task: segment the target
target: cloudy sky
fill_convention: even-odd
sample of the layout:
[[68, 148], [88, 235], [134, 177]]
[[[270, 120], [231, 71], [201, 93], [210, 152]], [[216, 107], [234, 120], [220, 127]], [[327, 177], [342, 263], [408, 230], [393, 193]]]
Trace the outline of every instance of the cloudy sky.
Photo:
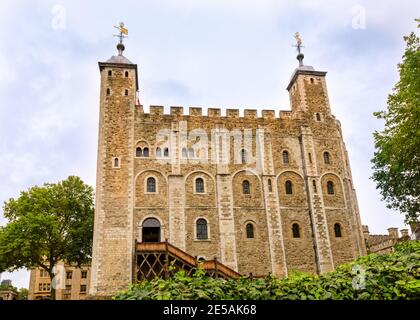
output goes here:
[[[123, 20], [129, 30], [125, 55], [139, 66], [142, 105], [154, 104], [168, 106], [174, 105], [212, 107], [290, 110], [288, 94], [285, 88], [297, 63], [293, 33], [299, 30], [304, 42], [305, 64], [314, 66], [316, 70], [328, 71], [327, 80], [332, 111], [341, 122], [350, 158], [363, 224], [368, 224], [372, 233], [386, 233], [389, 226], [404, 228], [403, 216], [387, 209], [370, 178], [373, 147], [372, 131], [382, 129], [383, 123], [373, 117], [371, 113], [385, 108], [387, 96], [398, 79], [397, 67], [404, 50], [403, 36], [416, 29], [415, 19], [420, 10], [420, 2], [410, 0], [356, 1], [310, 0], [306, 1], [244, 0], [66, 1], [32, 1], [0, 0], [0, 158], [0, 202], [19, 195], [19, 191], [43, 182], [56, 182], [70, 175], [77, 175], [91, 185], [95, 184], [99, 97], [99, 73], [97, 62], [106, 60], [116, 52], [113, 25]], [[3, 279], [10, 278], [17, 287], [27, 287], [29, 282], [28, 271], [2, 274]], [[0, 224], [7, 223], [0, 208]]]

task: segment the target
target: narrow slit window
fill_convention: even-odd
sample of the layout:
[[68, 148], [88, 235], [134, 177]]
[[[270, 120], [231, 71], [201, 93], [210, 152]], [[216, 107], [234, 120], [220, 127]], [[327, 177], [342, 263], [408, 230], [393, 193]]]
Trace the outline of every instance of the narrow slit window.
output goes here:
[[329, 195], [333, 195], [334, 193], [334, 183], [332, 181], [328, 181], [327, 184], [327, 192]]
[[319, 113], [316, 113], [316, 119], [317, 121], [321, 121], [321, 117]]
[[295, 223], [292, 226], [292, 232], [293, 238], [300, 238], [300, 228], [299, 224]]
[[334, 229], [335, 237], [337, 238], [342, 237], [342, 233], [341, 226], [339, 223], [337, 223], [334, 225]]
[[241, 150], [241, 156], [240, 154], [241, 158], [241, 163], [243, 164], [247, 162], [247, 157], [246, 150], [244, 149]]
[[283, 163], [286, 164], [290, 163], [289, 162], [289, 152], [285, 150], [284, 150], [282, 154], [283, 159]]
[[250, 184], [248, 180], [245, 180], [242, 182], [243, 194], [250, 194]]
[[288, 181], [285, 182], [285, 186], [286, 194], [293, 194], [293, 187], [292, 182], [288, 180]]
[[270, 179], [268, 179], [268, 188], [269, 192], [272, 192], [272, 180]]
[[119, 158], [114, 158], [114, 167], [117, 168], [119, 167]]
[[126, 88], [125, 92], [125, 96], [128, 96], [129, 92]]
[[125, 71], [125, 77], [128, 77], [129, 75], [128, 71]]
[[313, 187], [314, 193], [317, 193], [317, 189], [316, 182], [315, 180], [311, 181], [313, 182]]
[[254, 238], [254, 227], [252, 223], [248, 223], [246, 226], [246, 235], [248, 239]]
[[170, 149], [166, 148], [164, 150], [164, 157], [169, 157], [169, 150]]

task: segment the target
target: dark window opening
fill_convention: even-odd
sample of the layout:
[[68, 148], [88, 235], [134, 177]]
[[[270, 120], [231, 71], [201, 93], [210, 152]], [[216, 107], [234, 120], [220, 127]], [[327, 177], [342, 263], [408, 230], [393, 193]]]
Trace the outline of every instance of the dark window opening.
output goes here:
[[160, 223], [157, 219], [153, 218], [148, 218], [143, 222], [142, 227], [142, 242], [160, 242]]
[[292, 182], [288, 180], [288, 181], [285, 182], [285, 186], [286, 194], [293, 194], [293, 191]]
[[208, 222], [204, 219], [201, 218], [197, 220], [196, 225], [196, 233], [197, 239], [202, 239], [200, 240], [208, 239], [207, 223]]
[[341, 227], [339, 223], [337, 223], [334, 225], [334, 229], [335, 237], [342, 237]]
[[323, 156], [324, 160], [325, 165], [326, 164], [330, 164], [330, 156], [329, 152], [324, 152]]
[[147, 178], [147, 192], [154, 193], [156, 192], [156, 182], [155, 178], [151, 177]]
[[283, 158], [283, 162], [284, 164], [288, 164], [289, 162], [289, 152], [285, 150], [284, 152], [283, 150], [282, 156]]
[[127, 89], [125, 91], [125, 96], [128, 96], [128, 92], [129, 93]]
[[247, 162], [247, 156], [246, 151], [247, 150], [243, 149], [241, 151], [241, 163], [243, 164]]
[[254, 238], [254, 228], [253, 224], [249, 223], [246, 226], [246, 234], [247, 238]]
[[334, 193], [334, 185], [332, 181], [328, 181], [327, 184], [327, 193], [331, 195], [335, 194]]
[[250, 194], [250, 184], [248, 180], [245, 180], [242, 182], [243, 194]]
[[125, 71], [125, 77], [128, 77], [129, 75], [128, 71]]
[[204, 180], [201, 178], [197, 178], [195, 182], [196, 192], [199, 193], [204, 193]]
[[321, 121], [321, 117], [319, 113], [316, 113], [316, 119], [317, 121]]
[[116, 158], [114, 160], [114, 167], [119, 167], [119, 160], [120, 159]]
[[169, 149], [168, 148], [164, 148], [164, 157], [169, 157]]
[[313, 188], [315, 193], [317, 193], [316, 181], [315, 180], [311, 181], [313, 182]]
[[143, 150], [143, 157], [149, 157], [149, 148], [145, 147]]
[[110, 94], [110, 90], [111, 89], [107, 88], [106, 93], [109, 97]]
[[136, 150], [136, 157], [141, 157], [142, 155], [142, 149], [139, 147], [137, 147]]
[[272, 192], [272, 183], [271, 179], [268, 179], [268, 186], [269, 192]]
[[295, 222], [292, 226], [292, 230], [293, 238], [300, 238], [300, 228], [298, 224], [296, 223]]
[[112, 71], [110, 69], [108, 72], [108, 76], [112, 76]]

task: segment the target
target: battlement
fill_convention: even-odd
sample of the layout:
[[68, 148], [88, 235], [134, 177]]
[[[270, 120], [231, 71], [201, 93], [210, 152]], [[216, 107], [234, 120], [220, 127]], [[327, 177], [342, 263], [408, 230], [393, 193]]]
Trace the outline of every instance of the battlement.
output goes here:
[[149, 108], [149, 113], [144, 112], [144, 115], [154, 116], [191, 117], [225, 118], [242, 119], [261, 119], [267, 121], [271, 121], [277, 119], [292, 119], [292, 111], [286, 110], [267, 110], [265, 109], [260, 111], [255, 109], [242, 109], [244, 110], [228, 108], [226, 109], [216, 108], [207, 108], [207, 114], [203, 114], [203, 107], [188, 107], [188, 114], [184, 112], [184, 107], [180, 106], [170, 106], [170, 113], [165, 113], [165, 109], [164, 106], [151, 105]]

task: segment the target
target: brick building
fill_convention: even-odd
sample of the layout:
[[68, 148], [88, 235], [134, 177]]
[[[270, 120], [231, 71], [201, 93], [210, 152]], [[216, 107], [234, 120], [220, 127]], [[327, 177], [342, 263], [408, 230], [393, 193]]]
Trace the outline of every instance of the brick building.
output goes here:
[[332, 270], [340, 264], [366, 254], [366, 250], [350, 165], [339, 122], [331, 112], [326, 83], [326, 73], [303, 64], [303, 54], [298, 52], [299, 65], [293, 72], [287, 87], [290, 97], [291, 111], [275, 110], [263, 110], [260, 116], [256, 110], [244, 110], [243, 115], [236, 109], [208, 108], [206, 115], [200, 107], [190, 107], [187, 115], [182, 107], [170, 107], [170, 114], [165, 114], [163, 106], [151, 106], [147, 114], [137, 99], [139, 75], [137, 66], [123, 55], [124, 47], [121, 41], [117, 47], [119, 54], [100, 64], [100, 107], [95, 220], [90, 294], [94, 296], [108, 296], [136, 281], [139, 276], [139, 244], [167, 242], [172, 246], [200, 260], [214, 259], [241, 274], [265, 275], [271, 273], [282, 277], [294, 270], [318, 273]]

